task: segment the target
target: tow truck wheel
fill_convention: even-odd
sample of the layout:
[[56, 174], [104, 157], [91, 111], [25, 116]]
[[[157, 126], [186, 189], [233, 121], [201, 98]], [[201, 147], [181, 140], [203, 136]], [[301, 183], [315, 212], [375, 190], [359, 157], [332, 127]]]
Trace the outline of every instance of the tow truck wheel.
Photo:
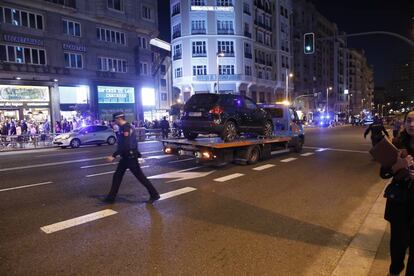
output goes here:
[[226, 142], [230, 142], [235, 140], [237, 136], [237, 127], [234, 121], [228, 121], [224, 126], [224, 128], [221, 136], [222, 140]]
[[197, 133], [193, 133], [189, 131], [185, 130], [182, 132], [184, 133], [184, 137], [189, 140], [195, 140], [198, 136], [198, 134]]
[[271, 137], [273, 134], [273, 124], [269, 121], [267, 121], [264, 126], [263, 135], [267, 138]]
[[249, 165], [254, 164], [256, 164], [260, 159], [260, 148], [257, 146], [253, 146], [249, 148], [247, 154], [247, 162]]

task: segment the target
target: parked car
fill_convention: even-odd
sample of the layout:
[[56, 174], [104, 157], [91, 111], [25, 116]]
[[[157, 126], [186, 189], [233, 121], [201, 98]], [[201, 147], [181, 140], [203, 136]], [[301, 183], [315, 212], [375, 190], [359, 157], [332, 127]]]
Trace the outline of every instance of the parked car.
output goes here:
[[112, 145], [116, 143], [116, 135], [113, 130], [109, 127], [105, 126], [87, 126], [74, 130], [71, 132], [59, 135], [54, 138], [53, 143], [63, 148], [69, 147], [76, 148], [80, 147], [82, 145], [89, 145], [93, 144], [98, 145], [107, 144]]
[[184, 107], [184, 114], [181, 120], [184, 137], [190, 140], [196, 139], [199, 134], [217, 134], [225, 141], [234, 141], [240, 133], [252, 133], [268, 137], [272, 136], [273, 130], [273, 125], [271, 116], [264, 110], [260, 108], [250, 99], [244, 96], [229, 94], [210, 94], [204, 93], [193, 95], [188, 101]]

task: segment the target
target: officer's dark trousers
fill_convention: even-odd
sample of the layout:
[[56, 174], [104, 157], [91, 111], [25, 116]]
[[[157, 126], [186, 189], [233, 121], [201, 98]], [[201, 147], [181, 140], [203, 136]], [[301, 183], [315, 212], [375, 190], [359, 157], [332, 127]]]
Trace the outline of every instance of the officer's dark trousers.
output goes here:
[[122, 158], [119, 163], [116, 171], [113, 176], [113, 180], [111, 190], [108, 197], [115, 198], [117, 194], [124, 175], [128, 168], [134, 175], [148, 191], [151, 197], [157, 197], [158, 193], [151, 183], [142, 171], [136, 158]]
[[406, 276], [414, 276], [414, 227], [412, 224], [410, 228], [408, 220], [396, 220], [391, 221], [391, 236], [390, 249], [391, 259], [390, 274], [399, 274], [403, 271], [404, 267], [404, 263], [406, 254], [408, 248], [409, 253], [409, 257], [407, 265]]

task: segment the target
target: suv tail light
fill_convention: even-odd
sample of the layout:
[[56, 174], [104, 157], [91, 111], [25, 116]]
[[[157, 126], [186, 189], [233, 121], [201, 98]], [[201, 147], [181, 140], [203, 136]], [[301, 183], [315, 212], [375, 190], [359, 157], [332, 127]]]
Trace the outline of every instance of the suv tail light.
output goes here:
[[219, 115], [223, 113], [224, 111], [224, 109], [222, 107], [218, 106], [215, 107], [209, 111], [210, 114]]

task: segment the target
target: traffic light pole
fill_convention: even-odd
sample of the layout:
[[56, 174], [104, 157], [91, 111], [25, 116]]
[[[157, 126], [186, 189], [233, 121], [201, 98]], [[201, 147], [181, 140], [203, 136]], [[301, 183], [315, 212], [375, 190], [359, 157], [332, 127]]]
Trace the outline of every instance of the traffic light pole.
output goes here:
[[385, 35], [392, 36], [404, 41], [410, 45], [412, 47], [414, 47], [414, 41], [413, 41], [406, 37], [396, 33], [384, 31], [374, 31], [370, 32], [367, 32], [351, 34], [337, 35], [338, 36], [327, 37], [317, 38], [317, 40], [326, 40], [338, 38], [343, 38], [354, 37], [372, 35]]

